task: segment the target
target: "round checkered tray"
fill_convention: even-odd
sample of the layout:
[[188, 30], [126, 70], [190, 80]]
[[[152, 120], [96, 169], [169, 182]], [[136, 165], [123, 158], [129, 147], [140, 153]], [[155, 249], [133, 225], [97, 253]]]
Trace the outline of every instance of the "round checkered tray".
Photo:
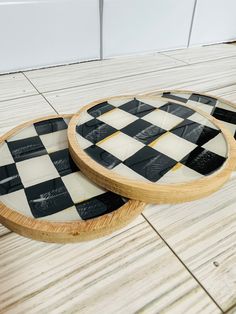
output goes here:
[[79, 113], [72, 118], [69, 127], [69, 147], [73, 160], [89, 178], [98, 184], [114, 192], [127, 197], [147, 202], [160, 203], [173, 203], [192, 200], [208, 195], [222, 186], [229, 177], [236, 163], [235, 141], [230, 133], [218, 120], [204, 112], [190, 105], [154, 95], [149, 96], [130, 96], [116, 97], [92, 103], [81, 109]]
[[71, 115], [58, 116], [46, 117], [25, 123], [17, 127], [2, 137], [0, 143], [0, 222], [12, 230], [25, 236], [44, 241], [55, 242], [69, 242], [90, 239], [107, 234], [125, 225], [139, 214], [144, 207], [144, 203], [125, 199], [96, 185], [90, 181], [82, 174], [69, 155], [67, 133], [67, 128]]

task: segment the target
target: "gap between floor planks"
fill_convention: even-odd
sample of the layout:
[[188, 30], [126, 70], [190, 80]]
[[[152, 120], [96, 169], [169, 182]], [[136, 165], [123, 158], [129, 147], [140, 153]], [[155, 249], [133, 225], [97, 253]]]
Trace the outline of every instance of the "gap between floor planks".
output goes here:
[[46, 244], [24, 238], [11, 234], [2, 241], [0, 268], [2, 291], [0, 295], [0, 307], [4, 313], [31, 313], [32, 309], [36, 313], [63, 313], [72, 313], [74, 308], [78, 313], [101, 313], [105, 306], [107, 313], [137, 312], [160, 313], [182, 313], [187, 311], [191, 313], [222, 313], [185, 267], [144, 219], [141, 214], [133, 223], [109, 236], [85, 243], [62, 245]]

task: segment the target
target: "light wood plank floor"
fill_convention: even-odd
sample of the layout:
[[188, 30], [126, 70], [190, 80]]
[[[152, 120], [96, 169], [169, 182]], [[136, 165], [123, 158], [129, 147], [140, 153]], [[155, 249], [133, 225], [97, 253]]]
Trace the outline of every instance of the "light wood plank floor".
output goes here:
[[[0, 226], [0, 313], [169, 313], [236, 313], [236, 173], [229, 182], [219, 191], [210, 197], [197, 201], [174, 206], [164, 205], [148, 205], [143, 214], [131, 224], [110, 236], [84, 243], [62, 245], [41, 243], [21, 237]], [[142, 93], [168, 88], [181, 88], [198, 91], [208, 91], [213, 94], [236, 102], [236, 46], [227, 44], [141, 56], [92, 62], [51, 68], [0, 76], [0, 135], [20, 123], [37, 116], [55, 113], [71, 113], [76, 111], [87, 102], [103, 97], [121, 94]]]

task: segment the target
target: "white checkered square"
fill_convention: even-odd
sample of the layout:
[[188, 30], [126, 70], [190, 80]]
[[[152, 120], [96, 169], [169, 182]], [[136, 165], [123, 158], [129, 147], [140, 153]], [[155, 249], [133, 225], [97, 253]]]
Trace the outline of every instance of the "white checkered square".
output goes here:
[[136, 172], [122, 163], [120, 163], [120, 164], [113, 168], [111, 171], [115, 173], [119, 173], [119, 175], [124, 176], [126, 178], [128, 177], [129, 179], [134, 180], [146, 182], [151, 182], [149, 180], [144, 177], [140, 175]]
[[139, 118], [135, 116], [118, 108], [116, 108], [98, 117], [97, 119], [119, 130], [120, 129], [133, 122]]
[[108, 100], [108, 104], [110, 104], [116, 107], [118, 107], [122, 105], [127, 103], [128, 102], [133, 100], [133, 97], [129, 97], [131, 98], [121, 99], [112, 99]]
[[29, 217], [33, 217], [32, 213], [27, 200], [24, 189], [23, 189], [4, 195], [0, 196], [0, 201], [1, 201], [8, 207], [13, 209], [21, 214]]
[[63, 131], [65, 130], [60, 130], [62, 131], [59, 131], [43, 135], [40, 136], [40, 138], [44, 146], [49, 154], [60, 150], [68, 148], [68, 143], [67, 132]]
[[18, 133], [14, 135], [8, 139], [8, 142], [24, 139], [36, 136], [38, 136], [37, 132], [36, 131], [34, 125], [32, 125], [23, 129]]
[[80, 120], [82, 125], [83, 124], [89, 121], [93, 118], [87, 111], [83, 111], [80, 115]]
[[106, 138], [98, 143], [97, 142], [97, 146], [98, 146], [110, 153], [114, 156], [123, 161], [130, 157], [130, 156], [134, 154], [143, 147], [145, 146], [144, 144], [129, 136], [119, 131], [118, 131], [111, 136]]
[[155, 125], [165, 130], [169, 130], [183, 121], [184, 119], [169, 113], [165, 111], [159, 110], [157, 109], [144, 116], [142, 119], [147, 121], [154, 125]]
[[231, 133], [234, 137], [235, 136], [236, 130], [236, 125], [234, 124], [229, 123], [227, 122], [221, 121], [221, 124], [222, 122], [227, 129], [228, 127], [228, 129]]
[[144, 103], [152, 106], [158, 109], [160, 107], [164, 105], [168, 102], [167, 100], [159, 99], [160, 98], [152, 99], [149, 97], [141, 96], [143, 97], [139, 97], [136, 99]]
[[63, 183], [65, 184], [66, 188], [70, 195], [74, 203], [76, 204], [89, 199], [95, 196], [102, 194], [107, 191], [102, 188], [96, 185], [92, 182], [87, 179], [81, 172], [75, 172], [68, 175], [62, 177]]
[[85, 149], [94, 144], [88, 140], [80, 135], [80, 134], [76, 132], [76, 136], [77, 140], [80, 145], [82, 149]]
[[179, 161], [187, 155], [197, 147], [197, 145], [193, 144], [193, 143], [182, 138], [172, 133], [168, 132], [165, 133], [165, 134], [160, 137], [155, 141], [148, 145], [160, 152], [177, 161]]
[[171, 184], [188, 182], [199, 179], [203, 178], [204, 176], [197, 172], [179, 163], [174, 167], [161, 178], [157, 183], [160, 184], [165, 183], [167, 182]]
[[14, 160], [11, 154], [7, 144], [6, 143], [5, 141], [0, 147], [0, 157], [1, 155], [0, 162], [0, 166], [3, 166], [14, 163]]
[[45, 181], [59, 177], [59, 174], [56, 169], [49, 156], [48, 155], [44, 155], [42, 156], [33, 158], [18, 162], [16, 164], [17, 169], [24, 187], [28, 187]]
[[[225, 140], [222, 134], [222, 132], [202, 146], [204, 148], [207, 150], [211, 151], [223, 157], [227, 157], [227, 145]], [[235, 128], [236, 130], [236, 125]]]
[[72, 207], [65, 209], [54, 214], [53, 214], [43, 217], [37, 218], [40, 220], [52, 221], [56, 222], [77, 221], [82, 220], [78, 213], [75, 206], [72, 206]]
[[211, 114], [211, 113], [213, 109], [214, 108], [210, 105], [205, 104], [197, 102], [190, 100], [187, 103], [187, 105], [189, 105], [193, 107], [194, 108], [199, 109], [209, 114]]
[[211, 127], [213, 129], [218, 130], [218, 128], [208, 119], [207, 119], [203, 116], [196, 112], [194, 114], [189, 117], [188, 116], [188, 120], [190, 120], [205, 126]]

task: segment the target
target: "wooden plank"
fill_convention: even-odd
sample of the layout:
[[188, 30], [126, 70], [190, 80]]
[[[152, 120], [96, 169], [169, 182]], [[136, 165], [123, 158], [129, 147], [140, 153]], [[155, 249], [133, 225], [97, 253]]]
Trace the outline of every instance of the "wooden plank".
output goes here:
[[14, 74], [8, 75], [4, 75], [0, 76], [0, 101], [2, 101], [15, 98], [38, 94], [38, 92], [37, 91], [22, 73], [16, 73]]
[[224, 58], [228, 58], [231, 57], [236, 56], [236, 47], [232, 45], [226, 44], [220, 44], [218, 45], [213, 45], [202, 47], [195, 47], [191, 48], [172, 51], [164, 52], [163, 54], [167, 56], [175, 58], [186, 63], [191, 64], [202, 62], [206, 62]]
[[0, 135], [8, 131], [17, 125], [32, 119], [46, 115], [55, 114], [54, 110], [41, 95], [32, 96], [0, 102]]
[[89, 242], [64, 245], [41, 243], [21, 237], [13, 233], [5, 237], [1, 241], [0, 280], [0, 312], [5, 313], [87, 313], [102, 313], [106, 308], [105, 313], [133, 313], [137, 312], [158, 313], [220, 313], [219, 309], [154, 231], [140, 215], [132, 224], [111, 236]]
[[93, 84], [97, 82], [106, 81], [132, 75], [136, 75], [142, 73], [180, 66], [184, 64], [183, 62], [179, 61], [157, 53], [153, 54], [135, 57], [118, 58], [114, 59], [90, 62], [76, 64], [51, 68], [25, 72], [25, 74], [37, 88], [40, 92], [44, 92], [67, 88], [89, 84]]
[[5, 235], [11, 232], [11, 231], [7, 229], [7, 228], [0, 224], [0, 238]]
[[102, 82], [90, 85], [77, 87], [54, 92], [45, 93], [44, 95], [59, 113], [69, 113], [76, 112], [84, 105], [95, 100], [108, 97], [125, 94], [140, 93], [144, 93], [162, 89], [186, 89], [198, 91], [206, 91], [223, 87], [223, 86], [235, 83], [236, 71], [236, 57], [233, 58], [215, 61], [176, 68], [150, 73], [118, 79], [113, 81]]
[[172, 248], [175, 252], [214, 299], [225, 311], [236, 303], [236, 227], [236, 197], [235, 193], [236, 177], [236, 173], [234, 173], [231, 179], [222, 189], [210, 196], [197, 201], [175, 205], [168, 205], [150, 206], [144, 212], [145, 217]]
[[226, 86], [218, 89], [210, 90], [209, 92], [213, 95], [222, 97], [230, 101], [235, 102], [236, 102], [236, 84], [231, 84], [233, 85]]

